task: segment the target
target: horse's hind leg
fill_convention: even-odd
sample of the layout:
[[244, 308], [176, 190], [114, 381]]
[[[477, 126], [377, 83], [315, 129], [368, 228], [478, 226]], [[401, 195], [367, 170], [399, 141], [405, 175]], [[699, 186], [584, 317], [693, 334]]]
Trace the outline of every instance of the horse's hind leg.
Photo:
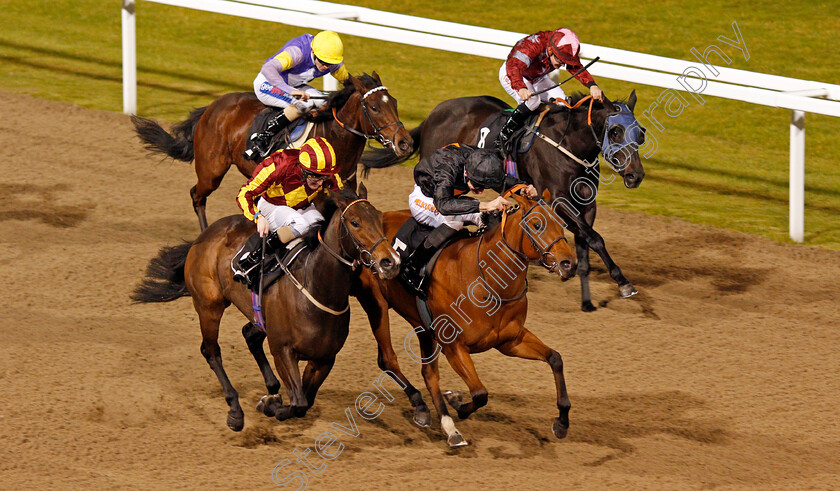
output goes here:
[[457, 429], [449, 413], [440, 388], [440, 381], [438, 360], [435, 351], [437, 344], [432, 333], [420, 332], [418, 336], [422, 356], [424, 360], [430, 360], [423, 363], [421, 371], [428, 390], [431, 394], [434, 405], [440, 416], [442, 428], [446, 434], [448, 443], [450, 447], [457, 447], [469, 445], [468, 443]]
[[381, 295], [367, 287], [363, 290], [357, 289], [357, 298], [368, 316], [369, 322], [378, 347], [378, 366], [401, 386], [414, 409], [413, 422], [422, 428], [430, 426], [431, 415], [428, 407], [422, 397], [420, 391], [415, 388], [401, 371], [391, 340], [388, 313], [388, 304]]
[[193, 186], [190, 191], [190, 195], [194, 210], [195, 213], [199, 221], [200, 230], [203, 231], [208, 227], [206, 216], [206, 196], [197, 196], [197, 186]]
[[201, 352], [221, 383], [225, 398], [230, 408], [228, 413], [227, 424], [233, 431], [241, 431], [244, 426], [244, 413], [239, 403], [238, 393], [232, 385], [224, 369], [218, 338], [219, 324], [226, 305], [222, 302], [215, 302], [211, 304], [201, 304], [194, 298], [196, 310], [198, 314], [203, 340], [201, 346]]
[[335, 359], [322, 361], [309, 360], [302, 377], [304, 394], [309, 408], [313, 406], [318, 392], [321, 386], [329, 374], [334, 365]]
[[450, 365], [463, 380], [467, 385], [470, 391], [471, 401], [466, 403], [462, 402], [460, 394], [448, 391], [444, 393], [447, 400], [458, 413], [460, 419], [467, 419], [473, 412], [486, 405], [488, 400], [488, 393], [485, 386], [480, 381], [469, 353], [466, 347], [456, 341], [446, 346], [443, 351], [447, 358]]
[[276, 377], [268, 361], [263, 348], [263, 343], [266, 337], [265, 332], [261, 331], [255, 324], [248, 322], [242, 329], [242, 334], [245, 339], [251, 353], [258, 365], [263, 376], [269, 395], [278, 395], [281, 386], [279, 381]]
[[557, 438], [565, 438], [569, 427], [569, 413], [571, 406], [566, 388], [563, 370], [563, 362], [559, 353], [545, 345], [541, 340], [525, 328], [520, 337], [496, 347], [499, 351], [508, 356], [545, 361], [551, 366], [555, 380], [559, 415], [554, 421], [552, 430]]
[[219, 187], [225, 174], [231, 166], [231, 162], [225, 159], [224, 155], [220, 154], [214, 158], [208, 158], [206, 155], [208, 151], [200, 149], [198, 141], [196, 147], [195, 169], [197, 177], [197, 183], [190, 191], [194, 210], [198, 218], [200, 227], [202, 231], [206, 229], [208, 225], [206, 214], [206, 205], [207, 197]]

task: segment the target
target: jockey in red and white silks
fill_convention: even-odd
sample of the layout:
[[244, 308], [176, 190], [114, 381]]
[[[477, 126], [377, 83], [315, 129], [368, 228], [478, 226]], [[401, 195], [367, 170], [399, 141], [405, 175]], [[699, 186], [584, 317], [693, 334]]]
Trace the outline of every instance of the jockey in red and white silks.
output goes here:
[[542, 102], [548, 102], [552, 99], [566, 99], [564, 91], [558, 86], [535, 96], [534, 92], [539, 92], [555, 85], [548, 74], [564, 65], [570, 73], [575, 74], [575, 78], [588, 88], [593, 97], [599, 101], [603, 100], [603, 94], [588, 71], [577, 73], [583, 66], [579, 58], [580, 42], [576, 34], [568, 29], [562, 28], [554, 31], [541, 31], [522, 39], [515, 44], [499, 71], [500, 82], [505, 91], [513, 97], [518, 106], [503, 127], [496, 144], [501, 149], [513, 133], [523, 125], [529, 114], [536, 110]]

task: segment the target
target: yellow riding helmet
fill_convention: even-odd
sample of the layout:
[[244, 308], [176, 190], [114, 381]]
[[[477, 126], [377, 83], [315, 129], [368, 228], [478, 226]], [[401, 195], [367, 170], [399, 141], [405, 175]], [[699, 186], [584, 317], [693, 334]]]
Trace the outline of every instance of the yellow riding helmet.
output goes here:
[[339, 170], [337, 164], [335, 152], [331, 144], [325, 139], [321, 137], [315, 137], [308, 140], [301, 146], [299, 154], [299, 162], [302, 168], [309, 172], [317, 174], [329, 176], [337, 174]]
[[343, 44], [338, 34], [331, 31], [322, 31], [314, 36], [311, 45], [315, 56], [320, 60], [331, 65], [343, 62]]

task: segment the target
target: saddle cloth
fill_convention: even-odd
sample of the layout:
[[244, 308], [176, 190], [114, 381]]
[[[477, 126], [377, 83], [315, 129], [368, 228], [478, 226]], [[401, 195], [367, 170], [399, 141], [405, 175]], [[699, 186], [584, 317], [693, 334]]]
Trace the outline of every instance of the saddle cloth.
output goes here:
[[[483, 121], [479, 127], [476, 136], [475, 145], [480, 148], [485, 148], [489, 150], [500, 150], [496, 147], [495, 142], [502, 128], [509, 117], [512, 109], [506, 109], [497, 113], [491, 115]], [[525, 131], [525, 127], [531, 127], [533, 130], [539, 116], [539, 112], [534, 112], [526, 121], [524, 126], [513, 134], [508, 143], [508, 148], [516, 148], [516, 154], [526, 153], [533, 143], [534, 133]]]

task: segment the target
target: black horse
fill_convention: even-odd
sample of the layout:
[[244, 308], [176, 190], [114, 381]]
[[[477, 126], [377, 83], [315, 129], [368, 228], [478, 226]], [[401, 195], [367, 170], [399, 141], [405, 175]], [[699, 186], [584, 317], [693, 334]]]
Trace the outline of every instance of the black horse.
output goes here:
[[[621, 175], [626, 188], [637, 188], [645, 177], [638, 149], [644, 142], [644, 131], [633, 114], [637, 96], [634, 90], [626, 102], [605, 100], [601, 104], [578, 94], [571, 97], [569, 106], [551, 105], [537, 130], [546, 138], [537, 137], [528, 151], [517, 156], [517, 170], [521, 178], [534, 184], [540, 192], [547, 188], [551, 195], [552, 207], [564, 221], [575, 237], [578, 266], [577, 270], [581, 283], [582, 310], [587, 312], [597, 310], [592, 303], [588, 278], [590, 267], [588, 254], [590, 246], [602, 259], [619, 288], [620, 297], [625, 298], [638, 293], [607, 252], [603, 237], [592, 228], [596, 214], [596, 195], [600, 181], [607, 183], [610, 176], [601, 175], [598, 155], [603, 152], [608, 164]], [[413, 142], [413, 152], [423, 158], [444, 145], [455, 142], [484, 146], [485, 141], [492, 141], [492, 136], [479, 133], [479, 129], [489, 117], [511, 107], [504, 102], [491, 96], [454, 98], [440, 103], [418, 127], [410, 131]], [[368, 151], [360, 161], [368, 168], [382, 168], [405, 161], [408, 157], [398, 157], [388, 149]]]

